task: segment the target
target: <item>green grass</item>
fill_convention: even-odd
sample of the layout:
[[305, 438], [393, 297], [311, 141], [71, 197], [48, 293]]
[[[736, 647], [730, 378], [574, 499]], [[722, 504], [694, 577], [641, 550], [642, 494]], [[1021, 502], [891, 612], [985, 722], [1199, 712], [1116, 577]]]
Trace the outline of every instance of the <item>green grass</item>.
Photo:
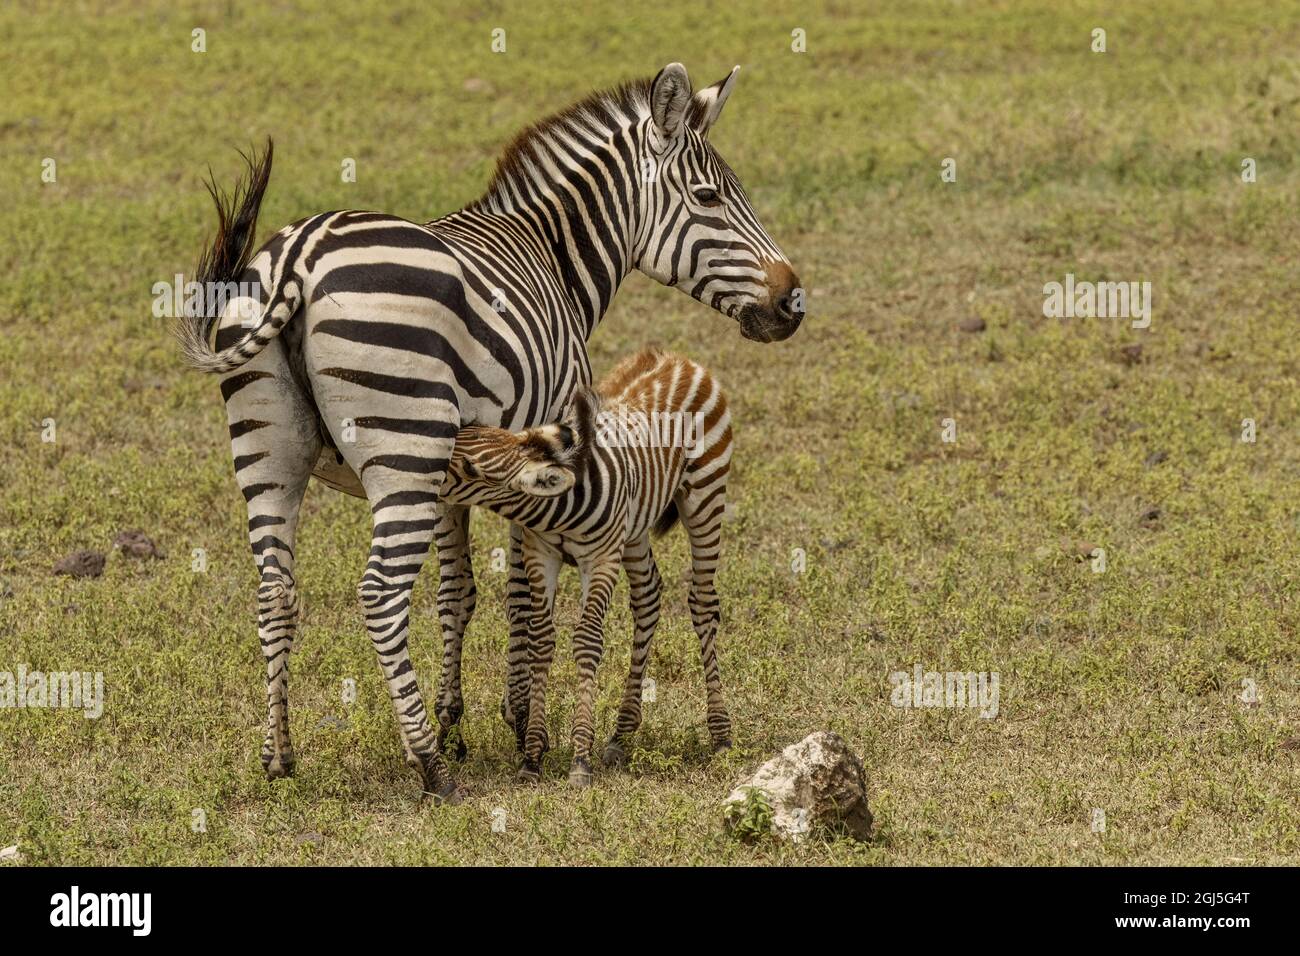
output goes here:
[[[767, 7], [663, 2], [639, 19], [620, 3], [597, 15], [494, 2], [478, 14], [368, 1], [330, 12], [311, 5], [68, 3], [0, 11], [7, 91], [0, 105], [0, 594], [0, 669], [103, 670], [108, 700], [99, 721], [62, 711], [0, 710], [0, 846], [18, 842], [27, 863], [1029, 863], [1184, 864], [1300, 862], [1300, 714], [1297, 263], [1300, 259], [1300, 18], [1296, 4], [812, 3], [778, 16]], [[600, 774], [589, 793], [566, 787], [567, 747], [556, 748], [539, 790], [514, 785], [511, 741], [495, 713], [504, 671], [503, 575], [488, 568], [505, 528], [487, 514], [474, 520], [481, 603], [466, 643], [466, 803], [446, 809], [419, 802], [354, 596], [370, 528], [365, 504], [318, 487], [309, 492], [297, 550], [305, 613], [291, 680], [298, 777], [269, 785], [260, 770], [265, 695], [253, 613], [254, 576], [215, 382], [183, 370], [162, 322], [150, 317], [151, 284], [189, 270], [214, 217], [199, 181], [209, 162], [223, 184], [240, 169], [233, 150], [275, 136], [278, 159], [262, 217], [266, 231], [319, 210], [354, 206], [431, 219], [476, 197], [501, 146], [523, 125], [597, 87], [655, 70], [681, 59], [698, 87], [745, 66], [714, 138], [812, 293], [806, 326], [786, 344], [755, 346], [703, 306], [634, 275], [590, 345], [597, 372], [653, 341], [706, 362], [729, 387], [736, 421], [735, 516], [725, 535], [721, 655], [738, 748], [709, 760], [701, 674], [684, 598], [685, 542], [678, 534], [658, 547], [668, 595], [650, 670], [658, 685], [630, 772]], [[869, 845], [819, 836], [792, 847], [726, 836], [720, 804], [739, 775], [818, 728], [840, 732], [863, 757], [878, 833]], [[890, 707], [888, 673], [914, 666], [1001, 673], [999, 717]], [[1147, 332], [1110, 319], [1044, 319], [1041, 288], [1065, 275], [1153, 282], [1154, 314]], [[162, 562], [113, 560], [98, 580], [50, 577], [56, 559], [140, 527], [169, 552]], [[631, 620], [620, 607], [609, 622], [598, 719], [609, 730], [627, 657]], [[416, 592], [414, 660], [430, 691], [441, 652], [428, 580]], [[566, 739], [574, 681], [563, 640], [551, 700], [552, 739]], [[1105, 574], [1068, 552], [1062, 540], [1105, 548]], [[577, 616], [571, 574], [561, 596], [561, 633]], [[507, 29], [507, 53], [490, 53], [492, 28]], [[190, 52], [192, 28], [206, 28], [208, 53]], [[358, 160], [358, 182], [340, 182], [342, 158]], [[1258, 161], [1258, 183], [1240, 182], [1244, 156]], [[1108, 53], [1088, 50], [1096, 26], [1107, 29]], [[941, 160], [957, 159], [958, 182], [940, 182]], [[58, 183], [41, 183], [42, 158], [56, 159]], [[793, 28], [807, 30], [807, 53], [789, 51]], [[208, 551], [209, 571], [190, 571], [193, 548]], [[1257, 707], [1239, 700], [1244, 678], [1258, 686]], [[1239, 441], [1243, 418], [1258, 422], [1257, 442]], [[958, 442], [940, 441], [942, 419], [956, 419]], [[357, 681], [357, 703], [341, 703], [343, 679]], [[790, 572], [793, 549], [807, 552], [807, 573]], [[1092, 808], [1105, 809], [1107, 831], [1091, 833]], [[1121, 347], [1142, 344], [1141, 362], [1123, 362]], [[57, 442], [40, 442], [47, 417], [57, 420]], [[506, 810], [506, 833], [490, 831], [496, 807]]]

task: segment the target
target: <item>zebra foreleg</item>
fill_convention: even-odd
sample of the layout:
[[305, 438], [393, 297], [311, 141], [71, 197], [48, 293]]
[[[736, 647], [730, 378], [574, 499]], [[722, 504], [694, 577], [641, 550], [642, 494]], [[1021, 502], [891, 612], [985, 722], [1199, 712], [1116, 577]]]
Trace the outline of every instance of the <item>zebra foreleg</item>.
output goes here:
[[507, 657], [507, 680], [501, 707], [502, 719], [515, 731], [517, 752], [522, 754], [524, 750], [530, 704], [530, 656], [529, 647], [532, 605], [529, 577], [525, 567], [523, 552], [523, 529], [513, 523], [510, 528], [511, 545], [507, 594], [507, 611], [509, 634]]
[[585, 787], [592, 783], [591, 753], [595, 736], [594, 721], [597, 669], [602, 656], [604, 619], [619, 575], [620, 554], [590, 562], [584, 568], [584, 599], [582, 616], [573, 634], [573, 652], [577, 673], [578, 685], [572, 736], [574, 752], [568, 780], [571, 785]]
[[660, 616], [661, 580], [647, 535], [640, 540], [628, 544], [623, 557], [623, 565], [629, 581], [629, 601], [634, 627], [630, 666], [614, 732], [604, 748], [603, 761], [606, 767], [625, 766], [628, 758], [626, 747], [629, 737], [640, 727], [642, 716], [642, 685], [651, 642]]
[[450, 744], [454, 742], [455, 757], [459, 762], [465, 759], [468, 751], [459, 725], [464, 709], [461, 678], [462, 651], [465, 631], [476, 605], [476, 591], [469, 547], [468, 529], [470, 508], [454, 506], [440, 506], [439, 524], [435, 530], [440, 568], [440, 582], [437, 602], [443, 637], [443, 655], [437, 712], [439, 722], [438, 745], [440, 752], [447, 753]]
[[555, 646], [555, 630], [553, 616], [555, 588], [561, 563], [561, 556], [548, 550], [530, 548], [525, 550], [524, 561], [530, 587], [531, 603], [530, 623], [526, 645], [527, 663], [529, 671], [527, 712], [515, 714], [515, 730], [522, 740], [523, 759], [517, 779], [525, 783], [537, 782], [540, 777], [542, 757], [550, 745], [546, 728], [545, 693]]

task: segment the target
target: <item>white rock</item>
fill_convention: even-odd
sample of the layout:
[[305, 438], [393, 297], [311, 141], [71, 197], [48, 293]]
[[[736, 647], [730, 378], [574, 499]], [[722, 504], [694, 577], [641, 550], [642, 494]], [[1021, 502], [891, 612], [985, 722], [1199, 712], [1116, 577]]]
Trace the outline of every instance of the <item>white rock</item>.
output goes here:
[[738, 783], [725, 802], [725, 806], [745, 803], [749, 790], [758, 789], [764, 793], [773, 810], [772, 833], [780, 838], [798, 841], [815, 826], [846, 831], [857, 839], [865, 841], [870, 837], [872, 817], [867, 804], [865, 776], [861, 761], [838, 735], [830, 732], [815, 732], [765, 763], [751, 776]]
[[0, 861], [12, 861], [17, 862], [21, 861], [21, 855], [16, 844], [0, 849]]

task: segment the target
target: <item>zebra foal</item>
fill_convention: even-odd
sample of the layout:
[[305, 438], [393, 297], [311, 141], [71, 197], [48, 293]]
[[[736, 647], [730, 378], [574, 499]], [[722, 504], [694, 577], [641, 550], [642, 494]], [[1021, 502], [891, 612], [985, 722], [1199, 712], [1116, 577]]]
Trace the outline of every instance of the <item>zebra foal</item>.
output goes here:
[[650, 349], [623, 360], [594, 391], [580, 389], [558, 422], [516, 433], [483, 425], [460, 429], [442, 490], [445, 501], [488, 508], [523, 528], [523, 560], [530, 587], [528, 704], [523, 753], [520, 781], [536, 781], [548, 742], [545, 721], [545, 692], [555, 646], [553, 611], [556, 578], [562, 562], [576, 564], [583, 582], [583, 609], [572, 639], [578, 678], [570, 783], [590, 785], [597, 667], [602, 656], [604, 618], [621, 568], [627, 572], [634, 628], [631, 663], [614, 732], [603, 753], [607, 766], [625, 761], [627, 738], [640, 726], [643, 673], [660, 612], [661, 579], [651, 550], [651, 533], [664, 534], [679, 519], [689, 536], [693, 564], [689, 605], [700, 648], [707, 692], [707, 724], [715, 750], [730, 746], [731, 723], [723, 701], [715, 642], [720, 607], [714, 584], [732, 448], [729, 410], [723, 391], [707, 369], [683, 357]]

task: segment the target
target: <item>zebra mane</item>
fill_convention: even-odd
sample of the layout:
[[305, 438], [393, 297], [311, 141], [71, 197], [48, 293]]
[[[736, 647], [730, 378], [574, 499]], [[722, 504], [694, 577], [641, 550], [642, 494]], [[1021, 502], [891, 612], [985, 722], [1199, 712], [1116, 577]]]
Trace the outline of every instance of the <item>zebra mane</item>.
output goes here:
[[493, 175], [483, 195], [467, 207], [471, 210], [496, 209], [510, 205], [508, 186], [512, 182], [520, 192], [529, 192], [530, 171], [538, 166], [539, 148], [558, 134], [568, 134], [582, 140], [590, 139], [594, 133], [616, 130], [649, 114], [649, 97], [652, 77], [623, 83], [615, 87], [594, 92], [583, 99], [525, 128], [510, 141], [499, 158]]

